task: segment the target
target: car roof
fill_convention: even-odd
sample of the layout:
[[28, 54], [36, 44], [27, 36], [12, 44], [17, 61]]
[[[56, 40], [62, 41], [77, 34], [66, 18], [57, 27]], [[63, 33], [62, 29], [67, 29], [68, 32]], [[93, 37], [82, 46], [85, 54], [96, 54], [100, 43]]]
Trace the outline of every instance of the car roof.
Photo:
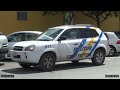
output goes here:
[[75, 28], [82, 28], [91, 27], [95, 27], [91, 24], [78, 24], [74, 25], [65, 25], [54, 27], [53, 27], [49, 29], [58, 28], [62, 29]]
[[105, 32], [103, 33], [113, 34], [116, 32]]
[[8, 35], [7, 36], [18, 33], [29, 33], [40, 34], [43, 32], [39, 31], [16, 31], [18, 32], [14, 32]]

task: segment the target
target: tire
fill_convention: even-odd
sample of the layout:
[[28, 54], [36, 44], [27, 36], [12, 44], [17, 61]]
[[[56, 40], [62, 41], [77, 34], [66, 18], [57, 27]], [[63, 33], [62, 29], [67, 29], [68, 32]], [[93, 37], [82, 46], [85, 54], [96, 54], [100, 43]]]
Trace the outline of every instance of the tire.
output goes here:
[[114, 56], [116, 52], [115, 48], [112, 46], [110, 46], [109, 56]]
[[19, 64], [20, 66], [26, 69], [29, 68], [30, 68], [31, 65], [30, 64], [20, 63]]
[[76, 64], [80, 61], [70, 61], [74, 64]]
[[105, 52], [103, 50], [97, 49], [99, 50], [96, 50], [94, 54], [92, 59], [92, 63], [95, 65], [102, 65], [104, 63], [105, 59]]
[[49, 53], [45, 53], [47, 54], [44, 54], [41, 58], [39, 62], [39, 66], [41, 70], [46, 71], [52, 71], [54, 69], [55, 65], [55, 60], [56, 62], [55, 56]]

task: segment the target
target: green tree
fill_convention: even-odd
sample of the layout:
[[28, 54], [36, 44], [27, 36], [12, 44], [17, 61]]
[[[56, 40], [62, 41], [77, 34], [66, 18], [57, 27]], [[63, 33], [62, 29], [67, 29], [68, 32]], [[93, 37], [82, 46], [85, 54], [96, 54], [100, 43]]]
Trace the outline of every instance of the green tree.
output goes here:
[[59, 15], [57, 14], [63, 15], [63, 22], [64, 20], [63, 24], [68, 25], [69, 25], [73, 24], [73, 19], [76, 13], [81, 13], [82, 12], [84, 15], [89, 17], [96, 21], [97, 25], [97, 27], [101, 28], [99, 27], [101, 27], [101, 23], [103, 23], [110, 15], [112, 17], [113, 16], [117, 17], [120, 16], [120, 15], [119, 11], [47, 11], [43, 11], [43, 15]]
[[63, 24], [68, 25], [74, 24], [73, 23], [73, 18], [75, 14], [76, 11], [43, 11], [43, 15], [60, 15], [58, 14], [63, 15], [63, 22], [64, 20]]
[[97, 27], [101, 28], [99, 27], [101, 27], [101, 23], [103, 23], [109, 16], [113, 17], [112, 16], [118, 17], [119, 13], [118, 11], [81, 11], [83, 14], [91, 18], [97, 22]]

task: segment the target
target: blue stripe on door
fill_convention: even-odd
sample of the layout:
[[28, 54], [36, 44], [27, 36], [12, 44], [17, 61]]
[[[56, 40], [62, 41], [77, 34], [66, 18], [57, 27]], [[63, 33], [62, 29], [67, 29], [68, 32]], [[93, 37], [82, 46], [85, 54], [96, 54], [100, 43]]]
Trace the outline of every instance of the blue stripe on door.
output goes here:
[[101, 32], [101, 33], [98, 40], [90, 52], [87, 56], [87, 57], [91, 55], [91, 54], [95, 49], [100, 41], [103, 34], [103, 32]]
[[78, 45], [78, 49], [77, 47], [76, 49], [72, 55], [71, 54], [70, 59], [75, 58], [75, 55], [76, 57], [78, 53], [84, 45], [86, 43], [87, 39], [85, 39], [87, 38], [83, 39], [79, 46]]

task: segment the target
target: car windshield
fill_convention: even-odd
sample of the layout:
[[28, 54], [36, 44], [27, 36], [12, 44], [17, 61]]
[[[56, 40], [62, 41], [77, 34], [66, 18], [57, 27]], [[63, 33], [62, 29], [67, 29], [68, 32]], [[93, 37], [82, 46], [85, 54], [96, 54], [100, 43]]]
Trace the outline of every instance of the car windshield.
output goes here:
[[36, 40], [39, 41], [53, 41], [63, 30], [64, 29], [59, 29], [53, 28], [55, 29], [49, 29], [45, 32], [40, 35]]

